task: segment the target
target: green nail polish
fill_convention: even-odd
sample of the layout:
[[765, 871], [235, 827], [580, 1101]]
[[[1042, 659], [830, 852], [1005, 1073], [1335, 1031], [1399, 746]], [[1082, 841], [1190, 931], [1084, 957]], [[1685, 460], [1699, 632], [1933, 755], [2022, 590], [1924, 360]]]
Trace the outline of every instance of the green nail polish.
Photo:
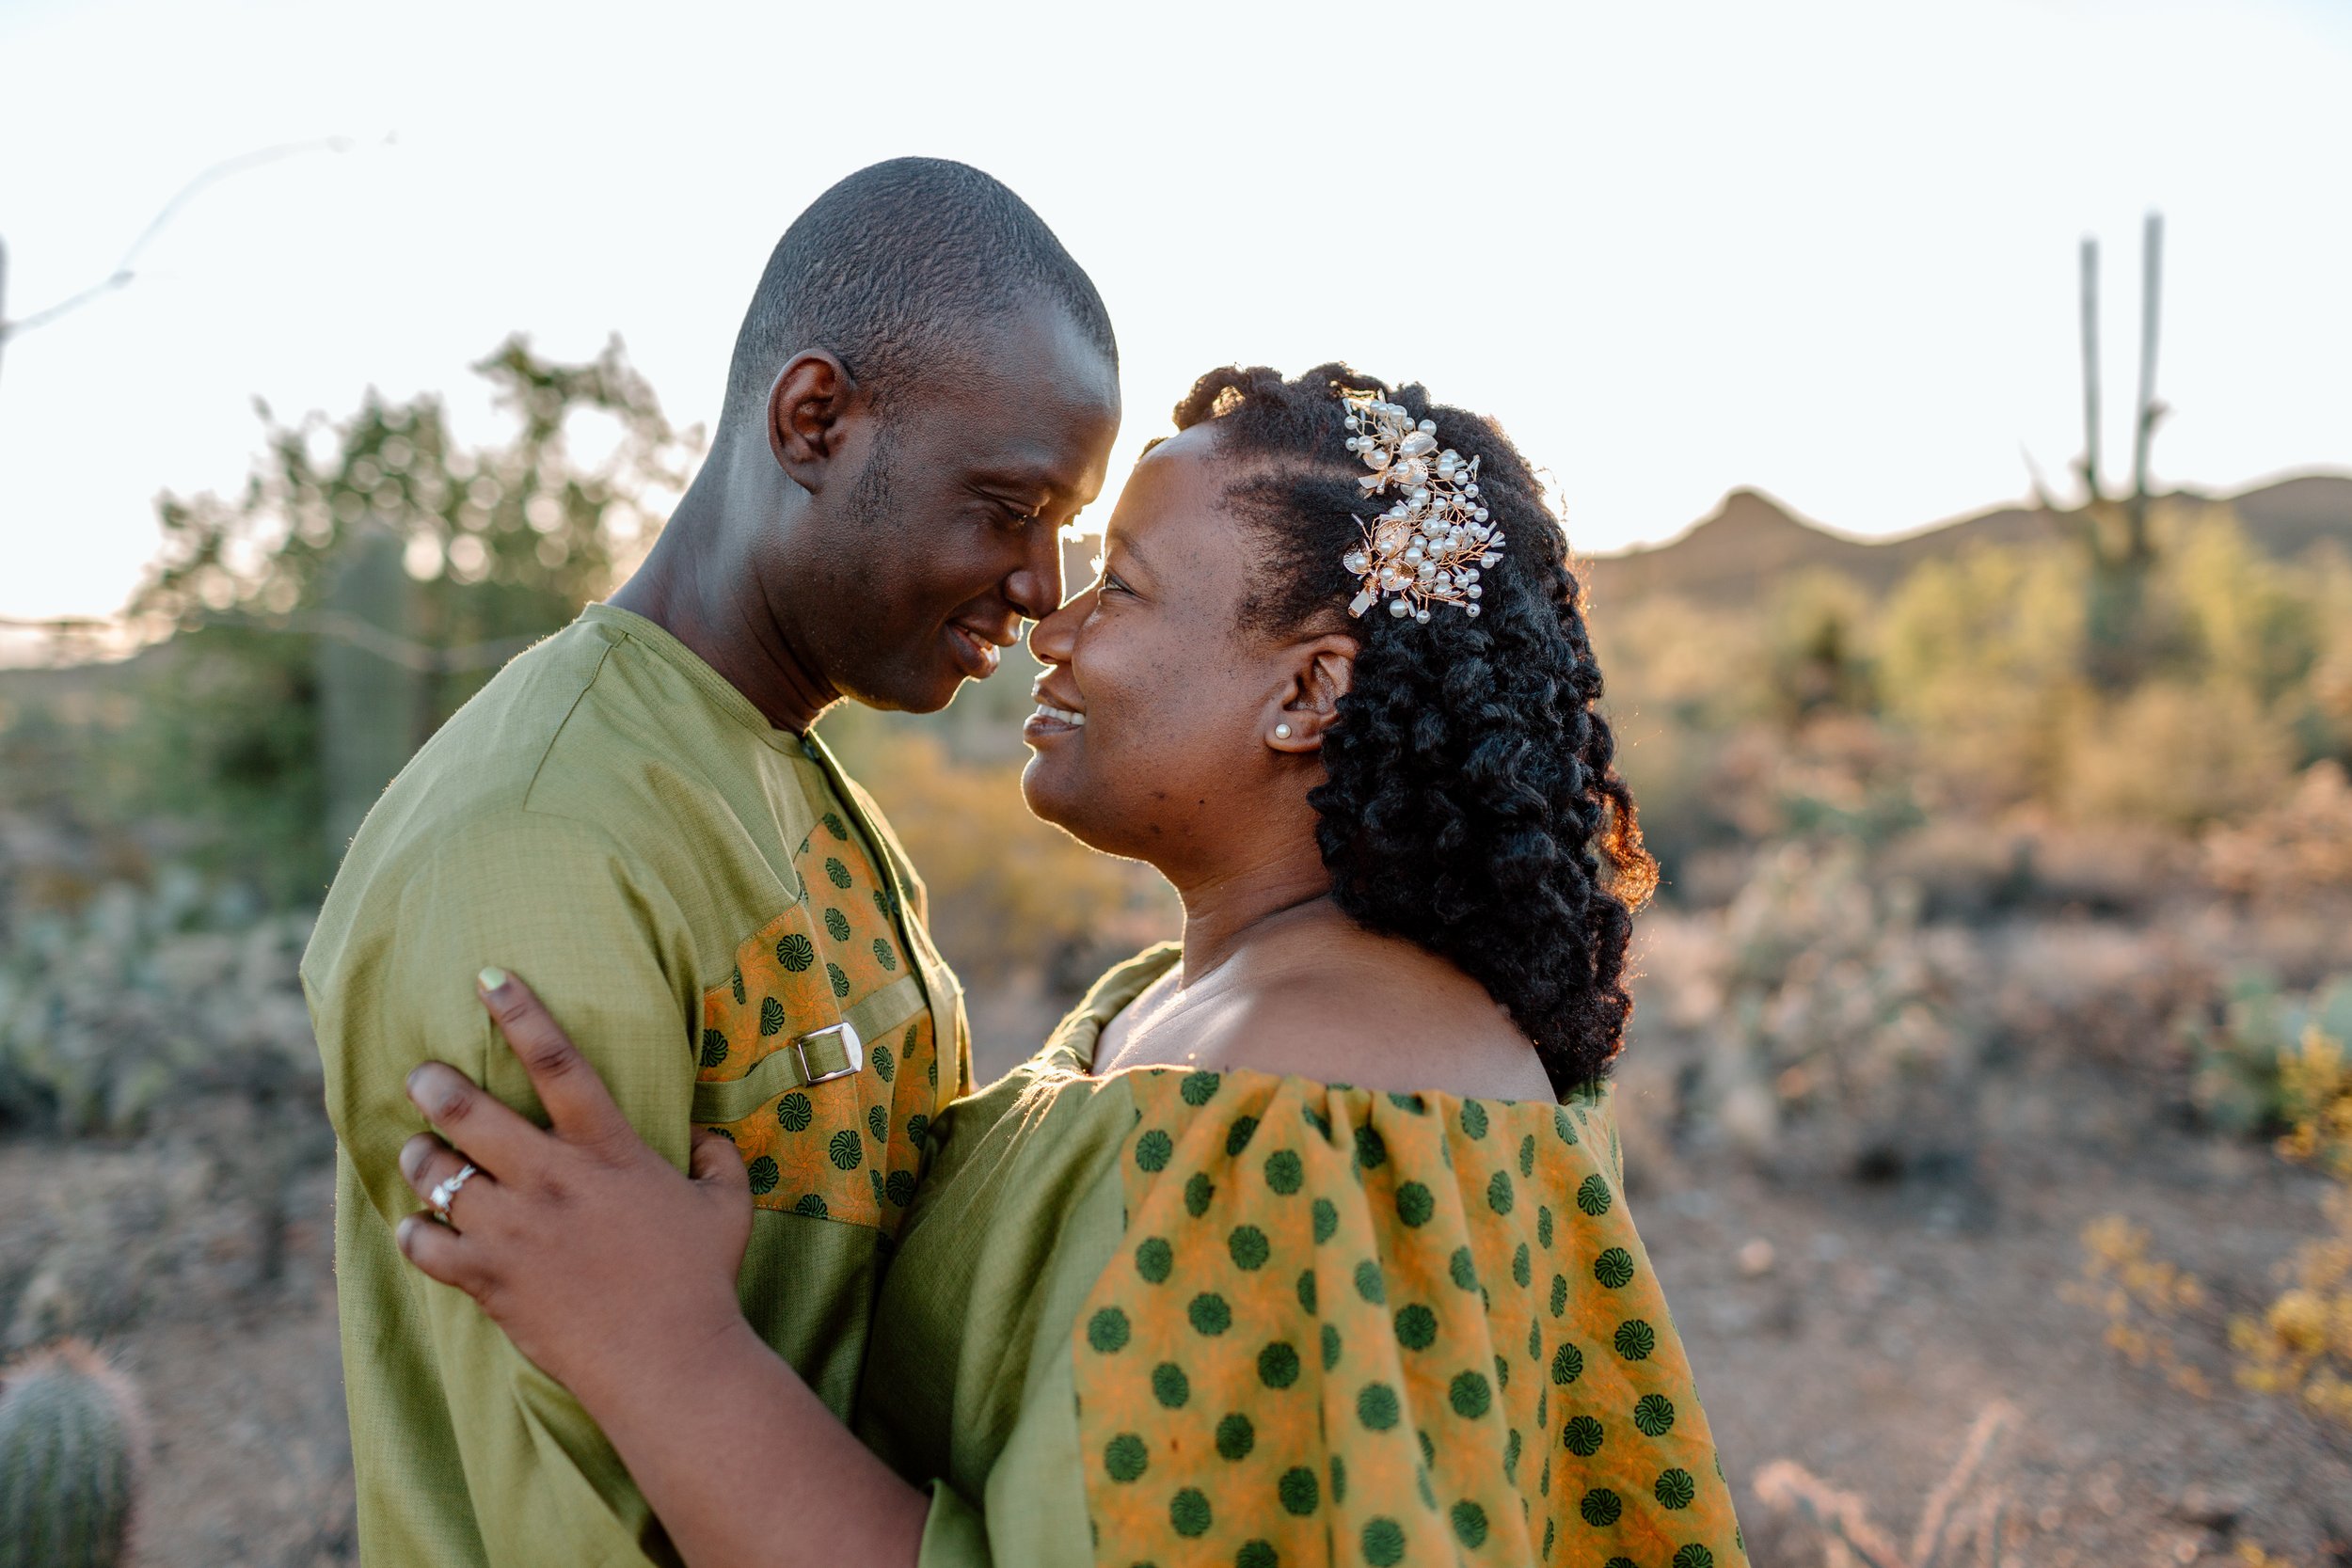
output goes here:
[[478, 984], [485, 992], [493, 994], [503, 989], [508, 982], [509, 976], [504, 970], [496, 966], [487, 966], [481, 970], [478, 976]]

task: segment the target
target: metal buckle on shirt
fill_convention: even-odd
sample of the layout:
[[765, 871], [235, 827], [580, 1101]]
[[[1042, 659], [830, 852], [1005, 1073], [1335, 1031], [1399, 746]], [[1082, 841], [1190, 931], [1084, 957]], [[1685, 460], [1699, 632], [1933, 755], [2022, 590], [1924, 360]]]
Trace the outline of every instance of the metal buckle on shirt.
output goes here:
[[[792, 1043], [799, 1057], [805, 1085], [813, 1085], [853, 1075], [862, 1070], [865, 1057], [864, 1044], [854, 1026], [846, 1022], [798, 1036]], [[809, 1059], [811, 1043], [824, 1044], [829, 1037], [835, 1037], [847, 1065], [822, 1071], [818, 1070]]]

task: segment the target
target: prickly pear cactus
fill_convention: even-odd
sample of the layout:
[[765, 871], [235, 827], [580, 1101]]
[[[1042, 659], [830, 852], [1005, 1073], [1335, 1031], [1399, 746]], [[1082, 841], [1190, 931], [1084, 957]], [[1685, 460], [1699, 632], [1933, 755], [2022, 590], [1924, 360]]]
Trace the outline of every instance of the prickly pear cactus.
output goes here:
[[128, 1382], [87, 1346], [68, 1340], [23, 1358], [0, 1380], [0, 1568], [107, 1568], [122, 1560], [146, 1435], [136, 1396]]

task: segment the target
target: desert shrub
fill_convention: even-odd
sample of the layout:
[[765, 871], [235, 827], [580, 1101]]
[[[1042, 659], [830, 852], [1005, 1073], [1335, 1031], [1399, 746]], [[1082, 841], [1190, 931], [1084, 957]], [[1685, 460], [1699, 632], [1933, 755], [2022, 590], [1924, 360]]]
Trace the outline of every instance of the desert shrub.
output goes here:
[[2352, 1041], [2352, 974], [2301, 995], [2291, 994], [2267, 975], [2240, 975], [2229, 988], [2218, 1022], [2193, 1021], [2187, 1030], [2194, 1059], [2193, 1098], [2201, 1114], [2215, 1126], [2236, 1134], [2284, 1132], [2308, 1119], [2312, 1110], [2306, 1089], [2312, 1059], [2306, 1053], [2312, 1040]]
[[2286, 902], [2352, 889], [2352, 785], [2342, 764], [2328, 758], [2306, 769], [2291, 791], [2266, 808], [2210, 828], [2201, 841], [2205, 876], [2214, 887], [2244, 898]]
[[0, 1116], [21, 1123], [76, 1132], [131, 1132], [185, 1096], [219, 1088], [306, 1100], [318, 1092], [320, 1069], [295, 971], [310, 922], [304, 914], [259, 916], [212, 897], [203, 880], [183, 870], [166, 874], [150, 892], [113, 883], [77, 910], [46, 910], [18, 919], [0, 970]]
[[2323, 1170], [2334, 1183], [2324, 1200], [2328, 1229], [2299, 1246], [2277, 1270], [2284, 1288], [2261, 1313], [2233, 1319], [2229, 1332], [2241, 1386], [2287, 1398], [2319, 1418], [2352, 1428], [2352, 1064], [2346, 1061], [2346, 1041], [2352, 1034], [2332, 1018], [2307, 1023], [2298, 1042], [2280, 1062], [2281, 1098], [2291, 1125], [2277, 1146], [2283, 1156]]
[[2289, 727], [2244, 686], [2217, 681], [2196, 686], [2167, 681], [2147, 684], [2089, 718], [2071, 742], [2059, 788], [2060, 800], [2073, 816], [2085, 820], [2151, 823], [2183, 832], [2249, 814], [2283, 797], [2294, 772], [2297, 748]]

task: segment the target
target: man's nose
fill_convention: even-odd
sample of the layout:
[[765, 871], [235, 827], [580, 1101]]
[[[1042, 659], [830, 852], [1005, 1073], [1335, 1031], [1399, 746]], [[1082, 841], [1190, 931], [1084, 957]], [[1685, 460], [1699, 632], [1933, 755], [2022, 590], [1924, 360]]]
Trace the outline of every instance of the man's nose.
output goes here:
[[1063, 546], [1058, 529], [1033, 525], [1029, 546], [1021, 564], [1006, 581], [1007, 597], [1026, 619], [1042, 622], [1060, 604], [1063, 591]]

